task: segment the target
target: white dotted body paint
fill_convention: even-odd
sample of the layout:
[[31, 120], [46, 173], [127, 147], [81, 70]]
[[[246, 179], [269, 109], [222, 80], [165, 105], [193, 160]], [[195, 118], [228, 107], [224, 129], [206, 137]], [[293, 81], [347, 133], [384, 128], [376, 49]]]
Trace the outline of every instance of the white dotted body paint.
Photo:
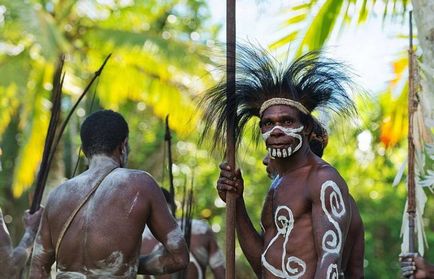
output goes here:
[[168, 232], [167, 239], [167, 246], [171, 248], [175, 249], [179, 248], [181, 244], [184, 240], [184, 236], [183, 233], [179, 227], [176, 227], [176, 228], [169, 233]]
[[[268, 245], [266, 249], [261, 256], [261, 261], [264, 267], [275, 276], [280, 278], [284, 278], [295, 279], [299, 278], [305, 273], [306, 269], [306, 263], [302, 260], [296, 257], [286, 255], [286, 246], [289, 239], [289, 236], [294, 226], [294, 219], [292, 211], [286, 206], [279, 206], [276, 210], [274, 219], [277, 230], [276, 234], [273, 238]], [[268, 250], [276, 241], [280, 237], [284, 237], [284, 242], [282, 248], [281, 267], [276, 267], [272, 265], [267, 261], [266, 256]], [[290, 267], [292, 266], [298, 266], [296, 267]]]
[[330, 279], [339, 279], [339, 275], [338, 268], [336, 264], [333, 264], [329, 265], [329, 266], [327, 270], [327, 277], [325, 278]]
[[206, 222], [201, 220], [197, 220], [193, 219], [192, 221], [191, 228], [191, 233], [195, 235], [201, 234], [205, 234], [209, 230], [209, 226]]
[[[333, 226], [335, 230], [329, 229], [324, 235], [322, 239], [322, 248], [325, 253], [324, 254], [322, 260], [329, 254], [339, 254], [341, 250], [343, 240], [342, 237], [342, 232], [340, 227], [336, 219], [340, 218], [345, 215], [346, 211], [344, 201], [340, 190], [336, 183], [330, 180], [328, 180], [322, 184], [321, 189], [321, 194], [320, 196], [322, 208], [328, 219]], [[328, 188], [331, 188], [331, 192], [326, 199], [326, 192]], [[327, 205], [331, 208], [331, 212], [328, 210]]]
[[304, 126], [301, 126], [297, 128], [287, 128], [277, 125], [278, 126], [274, 126], [271, 130], [266, 132], [262, 134], [263, 139], [266, 141], [274, 130], [278, 129], [288, 136], [295, 138], [300, 142], [298, 144], [293, 150], [291, 146], [287, 148], [268, 148], [268, 152], [271, 158], [274, 159], [277, 157], [280, 158], [286, 158], [290, 156], [301, 148], [302, 144], [302, 137], [300, 133], [303, 130]]

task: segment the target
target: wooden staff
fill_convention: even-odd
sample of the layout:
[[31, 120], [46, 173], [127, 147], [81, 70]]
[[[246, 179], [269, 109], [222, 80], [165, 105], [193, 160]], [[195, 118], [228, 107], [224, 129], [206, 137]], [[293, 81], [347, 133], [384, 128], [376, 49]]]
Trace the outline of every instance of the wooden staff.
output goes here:
[[[412, 11], [410, 11], [409, 16], [410, 35], [409, 56], [409, 82], [408, 105], [408, 116], [409, 120], [408, 131], [408, 203], [407, 212], [409, 220], [409, 253], [416, 253], [415, 242], [415, 229], [416, 207], [415, 182], [415, 172], [414, 168], [415, 162], [415, 149], [413, 133], [414, 123], [414, 117], [418, 104], [416, 93], [415, 79], [416, 69], [416, 57], [413, 48], [413, 44], [412, 15]], [[409, 277], [414, 279], [414, 276]]]
[[[227, 136], [226, 159], [231, 169], [235, 171], [235, 127], [236, 107], [235, 96], [236, 86], [235, 82], [236, 60], [236, 0], [227, 0], [227, 5], [226, 10], [227, 14], [226, 21], [226, 62], [227, 80], [226, 85], [227, 111], [229, 112], [227, 116]], [[227, 192], [226, 197], [226, 279], [235, 279], [235, 232], [236, 198], [235, 193]]]
[[61, 107], [61, 95], [64, 78], [64, 75], [62, 76], [63, 67], [64, 63], [64, 57], [65, 56], [61, 55], [57, 64], [55, 73], [53, 77], [53, 87], [51, 97], [52, 104], [51, 113], [50, 119], [47, 132], [45, 139], [43, 154], [36, 181], [36, 187], [30, 209], [30, 213], [32, 214], [40, 208], [40, 203], [42, 199], [43, 194], [51, 163], [50, 156], [53, 148], [52, 147], [55, 138], [57, 125], [59, 120]]
[[173, 174], [172, 165], [173, 163], [172, 158], [171, 141], [171, 137], [172, 139], [169, 123], [169, 115], [167, 115], [165, 121], [166, 125], [165, 136], [165, 140], [167, 144], [168, 152], [168, 166], [169, 178], [169, 182], [170, 190], [169, 188], [170, 195], [172, 199], [171, 207], [172, 215], [176, 218], [176, 212], [175, 201], [174, 203], [175, 197], [174, 185]]

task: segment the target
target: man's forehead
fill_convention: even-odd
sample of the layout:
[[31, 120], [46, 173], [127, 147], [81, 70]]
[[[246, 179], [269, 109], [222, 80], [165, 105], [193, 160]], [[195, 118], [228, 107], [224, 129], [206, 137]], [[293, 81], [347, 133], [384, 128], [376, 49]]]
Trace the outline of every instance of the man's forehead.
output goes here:
[[284, 105], [273, 105], [266, 109], [263, 113], [261, 119], [266, 118], [276, 118], [286, 116], [294, 117], [294, 118], [298, 117], [299, 113], [297, 109], [290, 106]]

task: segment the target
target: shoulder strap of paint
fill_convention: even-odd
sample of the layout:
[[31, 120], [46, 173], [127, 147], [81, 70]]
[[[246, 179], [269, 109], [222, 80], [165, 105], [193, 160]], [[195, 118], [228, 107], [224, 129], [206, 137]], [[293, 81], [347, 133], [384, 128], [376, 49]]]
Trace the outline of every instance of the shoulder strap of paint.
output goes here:
[[114, 167], [107, 173], [101, 177], [89, 192], [83, 199], [75, 209], [64, 224], [58, 238], [55, 249], [56, 267], [56, 271], [57, 269], [57, 264], [58, 254], [63, 238], [65, 234], [75, 217], [79, 211], [83, 206], [90, 198], [94, 192], [95, 192], [102, 182], [111, 172], [117, 168], [118, 167]]

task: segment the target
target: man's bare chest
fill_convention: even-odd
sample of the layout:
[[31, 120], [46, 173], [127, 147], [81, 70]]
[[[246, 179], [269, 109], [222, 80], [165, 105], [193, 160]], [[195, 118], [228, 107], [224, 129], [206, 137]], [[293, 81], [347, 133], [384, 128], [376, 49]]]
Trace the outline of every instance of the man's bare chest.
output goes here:
[[[270, 230], [278, 229], [276, 226], [276, 222], [280, 215], [284, 214], [286, 219], [290, 218], [294, 223], [298, 220], [305, 218], [309, 218], [311, 211], [312, 203], [309, 197], [306, 183], [302, 180], [297, 180], [291, 183], [281, 178], [281, 181], [275, 181], [269, 191], [264, 204], [261, 218], [261, 222], [263, 226], [263, 229]], [[283, 217], [280, 217], [281, 220]]]

